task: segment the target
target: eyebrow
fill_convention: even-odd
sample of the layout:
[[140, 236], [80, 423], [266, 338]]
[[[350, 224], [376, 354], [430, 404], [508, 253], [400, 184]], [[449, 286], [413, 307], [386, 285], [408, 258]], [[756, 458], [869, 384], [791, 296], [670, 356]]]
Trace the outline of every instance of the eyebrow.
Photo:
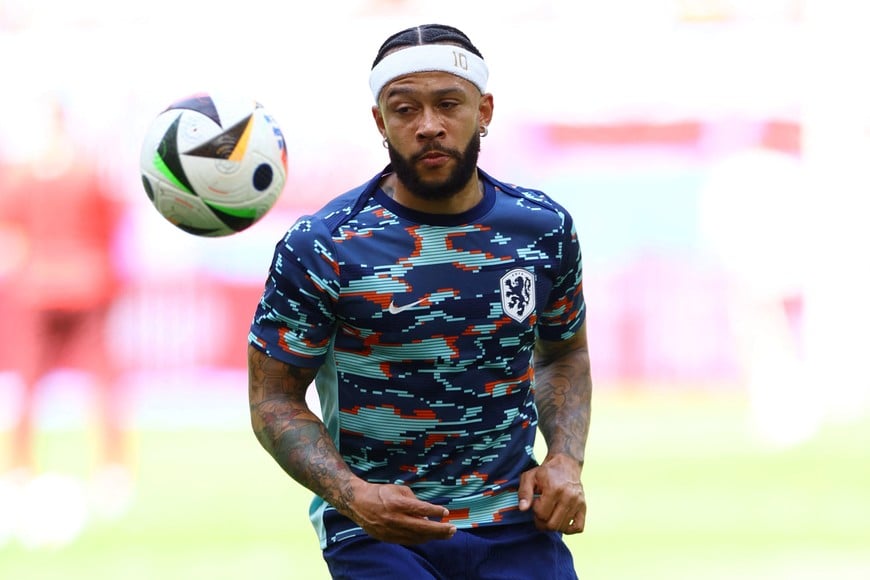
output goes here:
[[[390, 88], [386, 94], [384, 99], [389, 99], [392, 97], [397, 96], [419, 94], [424, 92], [410, 87], [404, 87], [400, 86], [398, 87]], [[457, 87], [447, 87], [449, 88], [438, 89], [430, 93], [435, 97], [439, 98], [447, 96], [454, 93], [464, 94], [463, 90]]]

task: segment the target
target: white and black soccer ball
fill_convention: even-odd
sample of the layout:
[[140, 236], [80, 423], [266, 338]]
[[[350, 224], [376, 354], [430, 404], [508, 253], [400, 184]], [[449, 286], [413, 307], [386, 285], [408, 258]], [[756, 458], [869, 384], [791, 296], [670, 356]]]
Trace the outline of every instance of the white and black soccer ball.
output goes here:
[[227, 236], [248, 228], [264, 216], [276, 203], [283, 190], [287, 174], [287, 150], [282, 131], [269, 113], [256, 101], [226, 95], [196, 94], [173, 103], [153, 120], [146, 133], [141, 153], [140, 166], [143, 185], [150, 200], [163, 217], [182, 230], [198, 236]]

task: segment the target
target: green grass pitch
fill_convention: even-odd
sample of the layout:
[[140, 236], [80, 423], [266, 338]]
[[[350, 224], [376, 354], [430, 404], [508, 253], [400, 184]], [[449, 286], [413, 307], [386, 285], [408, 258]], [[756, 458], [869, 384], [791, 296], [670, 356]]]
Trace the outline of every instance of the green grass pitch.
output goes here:
[[[753, 579], [796, 580], [815, 578], [870, 579], [870, 473], [868, 420], [825, 427], [816, 438], [788, 449], [769, 449], [760, 444], [749, 431], [745, 406], [733, 392], [698, 394], [638, 390], [629, 392], [603, 389], [597, 391], [584, 480], [589, 506], [586, 533], [568, 538], [582, 580], [660, 579], [683, 580]], [[328, 578], [307, 513], [309, 493], [290, 480], [260, 448], [251, 431], [239, 428], [146, 429], [136, 433], [138, 458], [137, 491], [131, 510], [118, 522], [92, 521], [75, 542], [53, 550], [27, 550], [13, 541], [0, 548], [0, 578], [20, 580], [88, 580], [292, 578], [311, 580]], [[74, 472], [89, 434], [74, 431], [50, 431], [42, 437], [40, 455], [45, 465]], [[0, 433], [0, 443], [7, 444], [8, 433]]]

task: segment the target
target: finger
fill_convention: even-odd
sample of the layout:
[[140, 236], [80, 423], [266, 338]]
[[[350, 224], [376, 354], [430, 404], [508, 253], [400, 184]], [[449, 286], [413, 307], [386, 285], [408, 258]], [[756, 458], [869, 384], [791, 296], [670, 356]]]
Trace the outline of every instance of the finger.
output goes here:
[[445, 540], [454, 536], [457, 530], [456, 526], [452, 524], [424, 519], [416, 518], [410, 521], [406, 521], [401, 523], [393, 522], [380, 539], [397, 543], [412, 545], [434, 540]]
[[382, 504], [386, 510], [399, 512], [422, 518], [444, 518], [449, 515], [449, 511], [445, 506], [433, 504], [419, 499], [411, 490], [403, 486], [384, 486], [378, 491]]
[[585, 501], [582, 489], [579, 485], [575, 484], [566, 487], [554, 488], [542, 496], [535, 506], [535, 513], [537, 518], [544, 527], [549, 530], [564, 531], [571, 529], [576, 525], [583, 525], [585, 521]]
[[578, 513], [585, 516], [585, 503], [581, 497], [573, 496], [562, 491], [555, 490], [548, 493], [542, 494], [535, 503], [534, 508], [536, 523], [540, 529], [555, 531], [566, 531], [576, 524], [582, 525], [583, 521], [578, 517]]
[[405, 511], [409, 514], [421, 518], [435, 518], [439, 520], [449, 517], [449, 509], [444, 506], [433, 504], [419, 500], [411, 500]]
[[535, 497], [533, 508], [536, 520], [540, 521], [545, 526], [551, 529], [549, 523], [554, 517], [554, 511], [558, 505], [553, 493], [541, 493]]
[[584, 532], [586, 515], [585, 504], [573, 516], [567, 523], [563, 531], [567, 534], [574, 534]]
[[435, 521], [423, 519], [418, 521], [418, 523], [415, 527], [417, 534], [433, 539], [446, 539], [451, 537], [457, 532], [457, 527], [453, 524], [449, 522]]
[[455, 534], [457, 529], [455, 525], [451, 523], [424, 519], [418, 519], [413, 522], [408, 522], [404, 529], [420, 541], [424, 541], [430, 539], [447, 539]]
[[546, 529], [557, 531], [562, 531], [566, 530], [574, 519], [575, 510], [569, 509], [569, 506], [563, 502], [559, 502], [554, 504], [553, 509], [548, 518], [541, 517], [540, 519], [544, 520]]
[[518, 495], [519, 500], [518, 505], [520, 511], [527, 511], [532, 505], [534, 500], [535, 484], [535, 476], [536, 469], [532, 469], [521, 474]]

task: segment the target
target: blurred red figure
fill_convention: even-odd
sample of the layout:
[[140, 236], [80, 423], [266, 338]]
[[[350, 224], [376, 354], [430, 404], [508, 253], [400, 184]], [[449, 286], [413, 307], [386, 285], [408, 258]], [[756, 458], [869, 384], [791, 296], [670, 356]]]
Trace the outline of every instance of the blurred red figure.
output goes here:
[[7, 265], [5, 298], [11, 319], [0, 347], [6, 350], [24, 386], [19, 412], [13, 425], [10, 473], [22, 481], [39, 477], [35, 446], [39, 381], [57, 368], [73, 368], [85, 372], [94, 385], [100, 445], [93, 482], [104, 488], [107, 477], [113, 479], [115, 489], [97, 491], [100, 495], [129, 492], [128, 452], [124, 422], [123, 395], [117, 387], [117, 368], [107, 347], [107, 317], [119, 287], [112, 260], [113, 234], [121, 208], [100, 178], [98, 168], [69, 133], [65, 108], [53, 101], [49, 107], [49, 130], [42, 148], [28, 161], [3, 168], [0, 218], [6, 222], [6, 231], [19, 234], [6, 237], [17, 240], [17, 259]]

